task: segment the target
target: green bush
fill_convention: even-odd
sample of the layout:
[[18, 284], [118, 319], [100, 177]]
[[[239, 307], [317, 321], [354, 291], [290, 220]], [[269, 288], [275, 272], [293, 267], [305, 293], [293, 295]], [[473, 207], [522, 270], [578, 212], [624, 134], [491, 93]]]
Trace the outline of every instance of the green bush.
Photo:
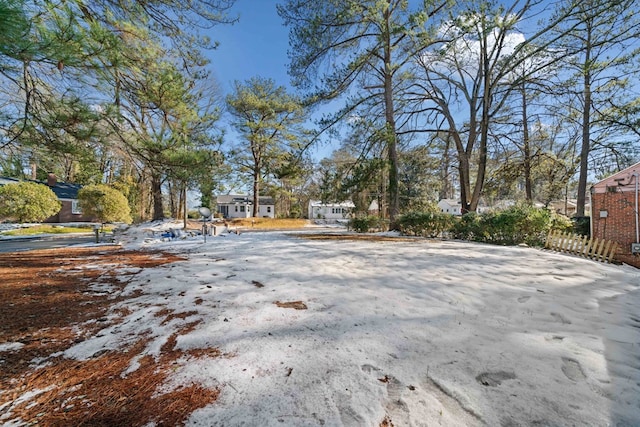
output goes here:
[[480, 217], [476, 212], [469, 212], [455, 219], [451, 231], [451, 236], [457, 239], [466, 240], [477, 241], [481, 240], [481, 236], [483, 235], [483, 230]]
[[542, 246], [550, 229], [566, 230], [571, 227], [570, 221], [545, 209], [536, 208], [528, 205], [517, 205], [503, 211], [479, 214], [473, 213], [467, 213], [457, 220], [452, 229], [452, 235], [456, 238], [473, 241], [504, 245], [514, 245], [524, 243], [533, 246]]
[[188, 219], [194, 219], [196, 220], [201, 219], [201, 215], [198, 210], [189, 210], [187, 214]]
[[364, 233], [368, 232], [372, 230], [386, 230], [387, 226], [386, 222], [382, 219], [376, 216], [365, 216], [361, 217], [352, 218], [348, 223], [348, 228], [360, 233]]
[[400, 232], [407, 235], [421, 236], [434, 238], [440, 236], [446, 235], [451, 228], [454, 222], [454, 216], [439, 212], [411, 212], [401, 216], [396, 222]]
[[132, 222], [130, 214], [130, 208], [127, 199], [121, 192], [113, 188], [103, 184], [91, 185], [82, 188], [78, 193], [78, 199], [81, 207], [86, 215], [95, 217], [102, 222], [123, 222], [128, 224]]
[[591, 218], [588, 216], [584, 216], [582, 217], [575, 217], [570, 220], [572, 223], [571, 231], [579, 235], [588, 236], [590, 237], [590, 222]]
[[20, 182], [18, 183], [12, 183], [0, 186], [0, 218], [8, 219], [20, 222], [41, 222], [59, 212], [61, 208], [61, 204], [53, 191], [45, 185], [32, 182]]

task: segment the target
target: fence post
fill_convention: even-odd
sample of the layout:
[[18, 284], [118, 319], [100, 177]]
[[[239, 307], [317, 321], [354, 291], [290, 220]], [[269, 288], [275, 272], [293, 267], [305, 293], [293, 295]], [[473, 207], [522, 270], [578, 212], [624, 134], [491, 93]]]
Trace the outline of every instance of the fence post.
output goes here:
[[613, 259], [616, 253], [617, 253], [618, 247], [617, 243], [614, 243], [608, 258], [607, 260], [610, 264]]

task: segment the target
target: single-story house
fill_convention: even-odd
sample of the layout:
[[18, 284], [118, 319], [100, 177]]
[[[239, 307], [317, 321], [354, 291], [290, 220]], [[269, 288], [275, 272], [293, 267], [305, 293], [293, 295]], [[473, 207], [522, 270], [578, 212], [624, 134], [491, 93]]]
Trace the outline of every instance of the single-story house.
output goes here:
[[440, 209], [442, 213], [448, 213], [454, 215], [461, 215], [461, 204], [459, 201], [452, 199], [441, 199], [437, 204]]
[[[476, 209], [476, 213], [485, 213], [493, 210], [498, 211], [508, 209], [516, 204], [516, 202], [512, 200], [497, 200], [493, 206], [490, 206], [481, 198]], [[450, 199], [441, 199], [438, 203], [438, 207], [440, 208], [440, 212], [447, 213], [453, 215], [462, 215], [462, 204], [460, 200]]]
[[616, 258], [635, 266], [640, 267], [640, 213], [638, 212], [640, 203], [639, 195], [640, 189], [640, 163], [620, 171], [595, 184], [591, 188], [591, 237], [608, 240], [618, 243], [620, 249]]
[[[565, 200], [556, 200], [552, 201], [548, 204], [548, 208], [556, 213], [564, 215], [570, 217], [574, 216], [577, 210], [577, 199], [567, 199]], [[588, 199], [585, 205], [585, 214], [589, 216], [590, 209], [591, 207]]]
[[354, 203], [350, 201], [328, 203], [324, 203], [318, 200], [310, 200], [308, 207], [308, 218], [312, 220], [316, 219], [323, 220], [339, 220], [348, 219], [351, 215], [355, 207]]
[[[62, 206], [58, 213], [46, 219], [44, 223], [61, 223], [84, 222], [94, 222], [94, 218], [85, 216], [80, 208], [78, 198], [78, 192], [82, 187], [81, 185], [62, 182], [59, 182], [54, 174], [49, 174], [46, 182], [31, 180], [26, 180], [28, 181], [46, 185], [54, 192]], [[0, 177], [0, 185], [20, 182], [21, 180], [13, 178]]]
[[[248, 218], [252, 216], [253, 202], [253, 197], [245, 195], [220, 195], [216, 197], [217, 211], [225, 218]], [[275, 218], [275, 206], [273, 198], [266, 196], [259, 196], [258, 217], [269, 218]]]

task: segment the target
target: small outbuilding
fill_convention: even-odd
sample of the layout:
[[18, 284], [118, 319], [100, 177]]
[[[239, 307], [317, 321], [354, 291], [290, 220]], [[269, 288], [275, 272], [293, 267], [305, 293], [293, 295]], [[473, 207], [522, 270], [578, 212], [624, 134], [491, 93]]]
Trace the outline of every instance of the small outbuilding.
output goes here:
[[616, 258], [629, 264], [640, 267], [640, 229], [639, 196], [640, 184], [639, 180], [640, 172], [640, 162], [630, 167], [620, 171], [595, 184], [591, 188], [591, 235], [595, 238], [609, 240], [619, 244], [620, 250]]

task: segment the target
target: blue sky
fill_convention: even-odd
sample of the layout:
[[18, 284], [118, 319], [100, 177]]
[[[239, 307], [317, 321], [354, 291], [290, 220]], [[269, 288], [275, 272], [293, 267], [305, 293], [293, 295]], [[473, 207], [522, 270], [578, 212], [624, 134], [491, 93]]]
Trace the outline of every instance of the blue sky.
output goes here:
[[214, 28], [210, 34], [212, 39], [220, 42], [220, 46], [209, 55], [212, 61], [211, 67], [218, 81], [225, 92], [230, 91], [234, 80], [243, 81], [255, 76], [274, 79], [277, 84], [289, 87], [289, 78], [286, 71], [287, 63], [288, 33], [276, 11], [277, 0], [238, 0], [230, 13], [239, 15], [239, 21], [233, 25], [220, 25]]
[[[225, 96], [233, 90], [233, 81], [238, 80], [243, 82], [254, 76], [273, 79], [277, 85], [287, 87], [290, 93], [296, 92], [290, 85], [290, 81], [287, 71], [288, 29], [284, 26], [276, 11], [277, 0], [238, 0], [229, 14], [239, 15], [239, 21], [233, 25], [220, 25], [213, 28], [208, 35], [214, 40], [221, 43], [217, 49], [209, 53], [211, 61], [210, 67]], [[317, 160], [330, 155], [333, 147], [325, 145], [320, 145], [312, 148], [309, 154]], [[231, 129], [227, 128], [227, 142], [234, 144], [238, 135]]]

